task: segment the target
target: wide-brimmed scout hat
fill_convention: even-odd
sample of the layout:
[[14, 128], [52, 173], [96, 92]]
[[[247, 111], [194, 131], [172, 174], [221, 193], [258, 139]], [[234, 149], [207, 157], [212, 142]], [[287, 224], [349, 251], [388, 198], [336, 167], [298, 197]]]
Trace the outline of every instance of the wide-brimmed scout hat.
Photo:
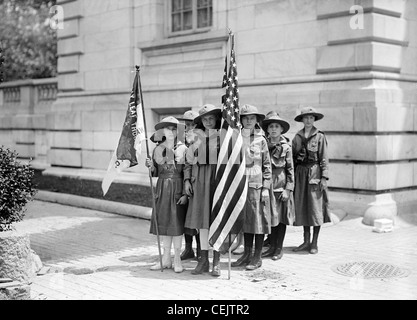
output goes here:
[[262, 122], [265, 117], [265, 115], [261, 113], [259, 113], [257, 107], [250, 105], [246, 104], [242, 106], [240, 110], [240, 117], [246, 116], [249, 115], [255, 115], [259, 117], [259, 123], [261, 120]]
[[169, 116], [162, 119], [162, 120], [155, 125], [155, 130], [159, 130], [169, 126], [174, 126], [176, 127], [181, 124], [179, 122], [175, 117], [171, 116]]
[[199, 112], [198, 116], [194, 118], [194, 123], [199, 124], [197, 123], [201, 123], [203, 115], [204, 116], [212, 114], [219, 115], [220, 115], [222, 110], [221, 109], [220, 107], [217, 107], [211, 104], [205, 104], [199, 111]]
[[177, 117], [178, 120], [188, 121], [192, 121], [199, 115], [198, 112], [190, 110], [189, 110], [185, 112], [182, 117]]
[[316, 109], [310, 106], [306, 106], [308, 107], [304, 107], [301, 111], [300, 114], [295, 117], [294, 120], [298, 122], [302, 122], [303, 117], [307, 115], [311, 115], [315, 117], [315, 121], [317, 121], [323, 118], [324, 116], [324, 115], [316, 111]]
[[269, 125], [270, 124], [274, 122], [279, 123], [283, 129], [284, 130], [280, 133], [282, 134], [286, 133], [289, 129], [290, 128], [290, 124], [285, 120], [280, 117], [278, 113], [274, 111], [270, 111], [266, 116], [262, 123], [262, 129], [266, 132]]

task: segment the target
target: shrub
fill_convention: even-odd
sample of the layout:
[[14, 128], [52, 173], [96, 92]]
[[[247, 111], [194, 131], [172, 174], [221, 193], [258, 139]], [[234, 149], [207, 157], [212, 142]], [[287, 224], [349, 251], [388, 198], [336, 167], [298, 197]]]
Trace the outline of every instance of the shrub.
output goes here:
[[3, 145], [0, 148], [0, 232], [14, 229], [11, 224], [22, 220], [26, 210], [25, 206], [33, 198], [37, 191], [34, 187], [32, 180], [35, 171], [28, 165], [20, 163], [17, 159], [18, 154], [14, 151], [11, 151], [9, 148], [5, 149]]

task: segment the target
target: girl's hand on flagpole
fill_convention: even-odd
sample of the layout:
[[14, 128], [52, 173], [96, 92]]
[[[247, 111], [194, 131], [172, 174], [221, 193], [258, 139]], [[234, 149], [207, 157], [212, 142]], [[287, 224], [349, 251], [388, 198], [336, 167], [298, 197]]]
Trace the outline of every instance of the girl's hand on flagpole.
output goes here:
[[154, 167], [153, 162], [150, 158], [146, 158], [146, 159], [145, 163], [146, 167], [150, 168], [151, 171], [154, 171]]
[[184, 184], [184, 186], [185, 194], [190, 197], [193, 195], [193, 190], [190, 180], [186, 180]]

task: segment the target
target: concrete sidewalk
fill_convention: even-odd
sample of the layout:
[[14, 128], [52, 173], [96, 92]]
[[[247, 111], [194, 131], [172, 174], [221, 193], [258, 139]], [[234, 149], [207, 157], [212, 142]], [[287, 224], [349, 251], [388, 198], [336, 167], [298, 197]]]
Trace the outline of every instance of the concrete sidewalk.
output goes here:
[[[302, 242], [302, 227], [288, 227], [284, 245], [284, 257], [276, 262], [264, 257], [262, 267], [254, 271], [247, 271], [243, 268], [233, 268], [228, 280], [228, 254], [221, 257], [222, 274], [218, 279], [208, 274], [192, 275], [191, 271], [198, 263], [192, 259], [184, 262], [185, 272], [176, 273], [171, 269], [162, 271], [152, 271], [148, 268], [159, 260], [156, 236], [149, 234], [149, 220], [49, 202], [36, 200], [29, 203], [25, 219], [17, 225], [19, 229], [30, 234], [32, 249], [41, 257], [44, 267], [31, 285], [31, 297], [36, 300], [80, 300], [84, 299], [139, 300], [149, 299], [158, 300], [290, 300], [298, 299], [309, 300], [417, 300], [417, 225], [398, 219], [392, 233], [374, 233], [371, 227], [363, 225], [360, 218], [346, 219], [337, 224], [327, 224], [323, 226], [319, 239], [319, 254], [313, 255], [306, 252], [295, 253], [291, 250]], [[240, 256], [232, 254], [232, 262]]]

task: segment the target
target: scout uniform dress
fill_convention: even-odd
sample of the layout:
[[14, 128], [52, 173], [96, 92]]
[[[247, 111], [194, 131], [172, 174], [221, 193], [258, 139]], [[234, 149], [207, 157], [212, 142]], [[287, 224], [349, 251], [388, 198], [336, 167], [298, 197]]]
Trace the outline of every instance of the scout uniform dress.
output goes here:
[[193, 190], [193, 195], [189, 200], [185, 223], [186, 229], [209, 229], [211, 222], [216, 218], [211, 216], [212, 210], [211, 211], [214, 191], [214, 185], [217, 159], [219, 148], [219, 135], [218, 130], [210, 130], [210, 136], [206, 137], [204, 141], [200, 140], [190, 145], [186, 155], [186, 161], [184, 171], [184, 180], [190, 179]]
[[293, 225], [295, 220], [294, 205], [294, 198], [292, 193], [287, 201], [282, 201], [280, 198], [281, 193], [285, 190], [294, 191], [294, 171], [291, 146], [288, 138], [281, 136], [279, 143], [272, 143], [268, 138], [268, 147], [270, 154], [272, 173], [271, 191], [270, 195], [271, 207], [271, 224], [273, 228], [280, 223], [287, 225]]
[[251, 134], [246, 134], [244, 129], [242, 132], [246, 166], [246, 174], [248, 186], [247, 200], [243, 212], [244, 217], [243, 232], [254, 234], [269, 234], [271, 231], [271, 220], [270, 203], [265, 203], [261, 202], [261, 194], [262, 188], [270, 189], [271, 177], [271, 168], [270, 157], [266, 139], [261, 128], [257, 125]]
[[319, 185], [322, 177], [328, 178], [328, 168], [327, 141], [324, 133], [313, 126], [310, 133], [309, 137], [305, 139], [304, 129], [300, 130], [293, 139], [292, 143], [292, 147], [295, 169], [295, 188], [294, 192], [295, 210], [295, 226], [319, 226], [330, 221], [327, 188], [321, 191]]
[[[156, 215], [158, 226], [159, 235], [174, 236], [181, 236], [184, 232], [184, 225], [186, 210], [186, 206], [177, 204], [178, 200], [184, 195], [183, 184], [183, 172], [185, 159], [185, 155], [187, 151], [187, 147], [182, 143], [178, 142], [173, 149], [167, 148], [164, 143], [159, 144], [153, 151], [153, 162], [155, 169], [151, 175], [158, 178], [155, 193], [155, 211], [152, 211], [152, 215]], [[150, 233], [157, 235], [154, 216], [152, 216], [150, 228]]]

